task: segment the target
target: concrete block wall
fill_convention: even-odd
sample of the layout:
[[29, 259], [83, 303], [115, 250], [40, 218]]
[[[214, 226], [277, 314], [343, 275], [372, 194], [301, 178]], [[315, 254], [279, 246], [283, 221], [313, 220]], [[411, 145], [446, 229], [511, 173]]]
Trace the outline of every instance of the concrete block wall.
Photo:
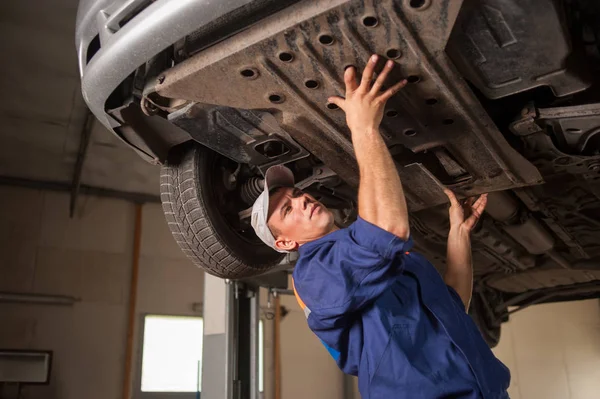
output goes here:
[[[344, 395], [344, 375], [319, 340], [309, 329], [303, 312], [293, 296], [281, 295], [281, 306], [289, 313], [281, 320], [280, 329], [280, 358], [281, 378], [280, 385], [282, 399], [351, 399]], [[271, 308], [268, 307], [267, 290], [262, 288], [260, 297], [261, 305], [261, 318], [264, 324], [264, 390], [262, 399], [275, 399], [274, 383], [275, 373], [274, 320], [275, 309], [274, 298], [271, 299]], [[288, 284], [291, 288], [291, 277]]]
[[494, 352], [511, 370], [512, 381], [509, 393], [512, 399], [590, 399], [599, 397], [600, 387], [600, 300], [589, 300], [536, 305], [512, 315], [508, 323], [503, 325], [501, 339]]
[[344, 398], [344, 375], [326, 349], [308, 327], [305, 315], [299, 306], [294, 296], [282, 296], [280, 303], [290, 311], [281, 322], [281, 343], [282, 373], [281, 377], [282, 399], [301, 399], [305, 398], [320, 399], [339, 399]]
[[[124, 369], [128, 303], [135, 215], [134, 205], [126, 201], [84, 196], [80, 197], [75, 217], [71, 220], [68, 214], [69, 194], [7, 187], [0, 188], [0, 291], [76, 296], [81, 300], [71, 307], [14, 304], [0, 303], [0, 348], [54, 350], [54, 357], [51, 384], [47, 386], [25, 387], [27, 398], [59, 399], [90, 399], [121, 398]], [[142, 355], [142, 324], [144, 314], [198, 315], [193, 306], [203, 300], [203, 272], [192, 265], [173, 240], [159, 204], [144, 204], [143, 209], [137, 303], [137, 330], [135, 334], [132, 379], [133, 398], [140, 398], [140, 367]], [[309, 330], [303, 314], [293, 297], [282, 297], [282, 304], [291, 311], [281, 323], [282, 398], [341, 398], [343, 376], [327, 352]], [[273, 399], [273, 323], [263, 311], [265, 346], [265, 399]], [[262, 307], [266, 308], [266, 296], [263, 291]]]
[[[135, 205], [124, 201], [81, 196], [74, 219], [68, 217], [69, 194], [4, 187], [0, 188], [0, 291], [68, 295], [81, 298], [73, 307], [67, 307], [0, 303], [0, 349], [53, 349], [54, 357], [51, 385], [25, 388], [26, 397], [47, 399], [120, 398], [123, 381], [129, 287], [131, 269]], [[530, 398], [588, 399], [600, 390], [600, 301], [590, 300], [535, 306], [515, 314], [503, 328], [501, 343], [494, 351], [511, 369], [514, 380], [510, 390], [512, 399]], [[139, 398], [139, 368], [141, 357], [141, 325], [144, 314], [198, 315], [193, 305], [202, 302], [203, 272], [192, 265], [178, 248], [166, 226], [160, 204], [146, 204], [143, 208], [140, 272], [138, 283], [137, 318], [132, 376], [134, 398]], [[293, 297], [283, 296], [282, 303], [290, 312], [281, 322], [282, 397], [286, 399], [303, 398], [349, 398], [348, 382], [318, 340], [307, 327], [304, 315]], [[263, 318], [265, 322], [265, 399], [273, 398], [273, 321]]]
[[[600, 387], [600, 300], [588, 300], [536, 305], [513, 314], [508, 323], [503, 324], [500, 342], [493, 352], [511, 370], [512, 380], [508, 391], [511, 399], [594, 399], [599, 397]], [[356, 378], [352, 377], [354, 385], [353, 394], [346, 397], [349, 399], [361, 399]]]
[[[74, 296], [81, 299], [73, 306], [67, 307], [0, 303], [0, 348], [54, 350], [54, 356], [51, 385], [25, 388], [26, 397], [47, 399], [120, 398], [123, 383], [128, 303], [131, 272], [135, 209], [133, 204], [119, 200], [81, 196], [75, 216], [72, 220], [68, 216], [69, 194], [5, 187], [0, 188], [0, 291]], [[202, 302], [203, 272], [192, 265], [181, 252], [172, 238], [159, 204], [145, 204], [143, 210], [140, 264], [138, 285], [137, 316], [133, 378], [134, 397], [138, 397], [141, 329], [144, 314], [199, 315], [193, 311], [193, 304]]]
[[[588, 300], [536, 305], [512, 315], [508, 323], [503, 324], [500, 344], [492, 351], [511, 369], [512, 379], [509, 394], [512, 399], [590, 399], [598, 397], [600, 390], [600, 300]], [[282, 397], [286, 399], [303, 398], [332, 398], [361, 399], [356, 378], [343, 375], [313, 333], [309, 330], [303, 313], [293, 297], [283, 296], [282, 303], [290, 312], [283, 320], [281, 326], [282, 354]]]

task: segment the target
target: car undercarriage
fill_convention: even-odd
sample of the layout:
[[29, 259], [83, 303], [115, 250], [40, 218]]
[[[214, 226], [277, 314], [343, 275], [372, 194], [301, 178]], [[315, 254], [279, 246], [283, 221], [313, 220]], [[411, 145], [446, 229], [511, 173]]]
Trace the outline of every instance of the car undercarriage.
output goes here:
[[[271, 165], [284, 164], [294, 171], [298, 186], [335, 211], [337, 224], [346, 226], [356, 219], [359, 173], [343, 111], [326, 101], [329, 96], [343, 94], [343, 72], [350, 65], [361, 71], [372, 52], [397, 62], [390, 81], [407, 78], [408, 86], [388, 101], [381, 130], [401, 177], [410, 213], [411, 232], [417, 248], [440, 270], [444, 270], [448, 227], [446, 198], [441, 187], [449, 187], [462, 197], [490, 193], [485, 215], [473, 233], [475, 288], [473, 309], [490, 345], [498, 341], [499, 325], [513, 312], [535, 303], [600, 296], [600, 93], [598, 89], [600, 58], [600, 7], [592, 1], [541, 1], [330, 0], [324, 1], [250, 1], [149, 55], [112, 90], [95, 90], [102, 73], [102, 34], [94, 50], [81, 51], [84, 96], [100, 120], [149, 161], [164, 165], [160, 183], [166, 218], [178, 243], [194, 262], [208, 272], [226, 278], [241, 278], [264, 273], [282, 260], [280, 255], [261, 245], [249, 225], [249, 208], [262, 189], [262, 175]], [[139, 29], [135, 19], [158, 13], [159, 3], [130, 2], [139, 7], [119, 8], [122, 19], [106, 44]]]

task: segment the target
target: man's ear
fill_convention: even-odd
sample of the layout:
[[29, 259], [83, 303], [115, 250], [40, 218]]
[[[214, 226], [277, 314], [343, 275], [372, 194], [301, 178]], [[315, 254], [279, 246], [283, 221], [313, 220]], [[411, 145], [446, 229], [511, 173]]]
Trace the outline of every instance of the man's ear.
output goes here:
[[299, 245], [296, 241], [283, 238], [277, 238], [275, 241], [275, 247], [278, 249], [288, 251], [293, 251], [297, 250]]

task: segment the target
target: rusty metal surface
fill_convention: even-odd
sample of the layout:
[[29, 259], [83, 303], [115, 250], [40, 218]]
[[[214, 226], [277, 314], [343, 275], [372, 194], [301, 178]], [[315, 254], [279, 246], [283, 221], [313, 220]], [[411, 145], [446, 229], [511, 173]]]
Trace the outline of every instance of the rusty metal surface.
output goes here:
[[[309, 153], [303, 148], [294, 143], [287, 133], [280, 128], [271, 114], [266, 112], [242, 110], [226, 107], [211, 107], [198, 104], [190, 104], [169, 115], [169, 121], [189, 133], [192, 138], [198, 142], [239, 163], [258, 165], [263, 172], [274, 164], [290, 162], [307, 157]], [[274, 143], [281, 145], [281, 151], [273, 150], [274, 156], [265, 150], [265, 146]]]
[[520, 118], [514, 121], [510, 126], [511, 131], [520, 137], [523, 144], [522, 152], [541, 172], [544, 178], [557, 177], [568, 175], [577, 175], [595, 184], [600, 178], [600, 146], [598, 142], [600, 129], [600, 104], [588, 104], [585, 105], [555, 108], [536, 108], [530, 105], [524, 109]]
[[537, 124], [545, 129], [551, 128], [554, 134], [560, 134], [561, 144], [571, 152], [588, 156], [600, 155], [600, 104], [589, 104], [585, 105], [555, 108], [547, 108], [538, 110]]
[[[588, 105], [554, 108], [543, 108], [539, 109], [529, 106], [519, 119], [511, 125], [511, 130], [520, 137], [522, 144], [522, 153], [538, 167], [547, 183], [543, 185], [515, 190], [515, 193], [530, 211], [535, 212], [538, 218], [557, 239], [557, 250], [567, 257], [567, 261], [575, 262], [587, 259], [597, 259], [600, 255], [600, 157], [598, 144], [583, 146], [581, 142], [588, 143], [600, 128], [600, 108], [597, 103]], [[573, 278], [586, 278], [573, 271]], [[523, 279], [523, 284], [529, 283]]]
[[[482, 0], [467, 2], [461, 14], [448, 46], [448, 52], [463, 75], [489, 98], [499, 98], [540, 86], [548, 85], [558, 97], [564, 96], [582, 91], [591, 86], [591, 79], [580, 71], [586, 64], [582, 56], [573, 53], [560, 2], [553, 0]], [[531, 22], [535, 15], [535, 23]]]
[[[453, 0], [437, 1], [424, 1], [421, 8], [412, 7], [409, 0], [365, 1], [326, 0], [317, 2], [303, 1], [264, 20], [259, 24], [198, 54], [164, 73], [154, 87], [161, 96], [243, 109], [267, 110], [274, 115], [280, 127], [297, 142], [320, 159], [350, 185], [356, 187], [358, 182], [358, 172], [343, 111], [326, 107], [326, 98], [331, 95], [343, 95], [343, 72], [346, 65], [354, 65], [362, 70], [371, 52], [394, 58], [397, 63], [393, 78], [409, 77], [410, 85], [389, 101], [382, 127], [383, 134], [388, 146], [398, 150], [394, 152], [402, 180], [409, 181], [411, 172], [407, 164], [420, 163], [435, 174], [424, 159], [426, 151], [448, 153], [455, 162], [451, 169], [465, 171], [466, 178], [443, 182], [465, 195], [542, 183], [542, 179], [536, 168], [509, 146], [467, 85], [458, 74], [444, 51], [462, 2]], [[419, 196], [436, 189], [436, 181], [425, 179], [411, 179], [406, 189], [411, 210], [423, 209], [444, 202], [444, 197], [435, 195]]]
[[511, 275], [507, 275], [503, 276], [499, 275], [490, 279], [487, 283], [490, 286], [501, 291], [515, 293], [550, 287], [565, 286], [594, 282], [600, 286], [600, 269], [593, 267], [579, 267], [572, 270], [568, 270], [558, 267], [552, 268], [538, 268]]
[[[509, 295], [550, 287], [565, 287], [592, 282], [598, 285], [600, 265], [600, 157], [597, 152], [600, 148], [590, 140], [598, 129], [600, 109], [597, 104], [550, 108], [537, 108], [532, 104], [528, 104], [510, 128], [520, 142], [521, 153], [539, 167], [546, 184], [511, 190], [514, 194], [507, 192], [490, 194], [488, 211], [473, 235], [473, 258], [476, 265], [474, 275], [479, 282]], [[438, 207], [411, 214], [411, 229], [419, 248], [440, 270], [444, 269], [444, 248], [447, 226], [440, 222], [446, 210]], [[593, 144], [584, 146], [578, 144], [582, 142]], [[589, 146], [589, 153], [584, 153]]]

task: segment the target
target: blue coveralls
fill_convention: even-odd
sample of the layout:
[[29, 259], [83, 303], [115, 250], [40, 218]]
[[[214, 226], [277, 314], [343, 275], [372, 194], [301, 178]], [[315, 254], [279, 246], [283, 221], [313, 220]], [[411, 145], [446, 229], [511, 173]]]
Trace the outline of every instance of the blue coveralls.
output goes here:
[[473, 399], [477, 398], [504, 399], [509, 397], [506, 391], [510, 382], [510, 372], [491, 352], [454, 289], [446, 285], [437, 271], [424, 257], [410, 251], [412, 240], [406, 241], [360, 218], [349, 227], [336, 231], [300, 247], [298, 260], [293, 273], [294, 287], [298, 301], [303, 308], [310, 328], [321, 340], [344, 372], [358, 376], [360, 393], [364, 399], [386, 398], [448, 398]]

